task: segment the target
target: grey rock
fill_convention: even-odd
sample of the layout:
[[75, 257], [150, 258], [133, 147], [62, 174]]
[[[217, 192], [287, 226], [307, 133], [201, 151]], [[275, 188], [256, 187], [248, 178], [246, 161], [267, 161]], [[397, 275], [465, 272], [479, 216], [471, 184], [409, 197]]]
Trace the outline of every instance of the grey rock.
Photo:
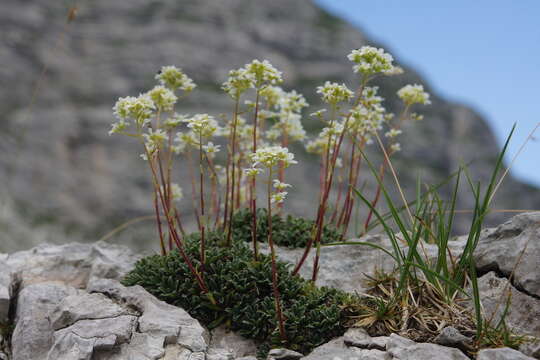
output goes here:
[[211, 335], [211, 340], [209, 350], [216, 352], [229, 352], [234, 358], [256, 355], [257, 351], [257, 347], [254, 341], [250, 339], [247, 339], [233, 332], [229, 331], [223, 326], [220, 326], [212, 330]]
[[243, 357], [237, 358], [234, 360], [256, 360], [258, 359], [254, 356], [247, 356]]
[[189, 350], [184, 347], [180, 346], [176, 344], [170, 344], [165, 347], [165, 354], [163, 358], [163, 360], [190, 360], [193, 353]]
[[51, 312], [50, 317], [52, 327], [56, 330], [69, 326], [80, 320], [102, 319], [109, 318], [115, 318], [121, 315], [127, 315], [133, 312], [115, 303], [103, 294], [96, 293], [92, 294], [85, 292], [80, 292], [76, 295], [68, 296], [61, 301], [55, 309]]
[[194, 319], [184, 310], [168, 304], [157, 299], [140, 286], [125, 287], [117, 281], [109, 279], [95, 279], [90, 282], [88, 286], [88, 291], [93, 292], [99, 292], [107, 295], [114, 299], [137, 309], [142, 314], [139, 318], [139, 331], [149, 334], [156, 337], [164, 337], [166, 345], [175, 343], [183, 346], [194, 352], [206, 351], [209, 343], [209, 335], [206, 329], [203, 328], [198, 321]]
[[440, 345], [453, 347], [457, 347], [461, 349], [465, 349], [466, 345], [471, 343], [472, 339], [464, 335], [457, 329], [451, 326], [446, 326], [441, 332], [434, 340], [434, 342]]
[[120, 246], [103, 242], [93, 244], [83, 244], [73, 243], [61, 245], [42, 244], [30, 250], [17, 252], [8, 256], [5, 260], [20, 281], [20, 286], [47, 281], [60, 281], [78, 288], [85, 288], [90, 278], [110, 278], [119, 279], [132, 269], [134, 264], [140, 257], [124, 246]]
[[410, 340], [401, 337], [395, 334], [391, 334], [387, 344], [387, 351], [393, 358], [403, 360], [430, 360], [434, 359], [445, 360], [468, 360], [469, 358], [458, 349], [445, 347], [440, 345], [428, 343], [416, 343]]
[[277, 348], [275, 349], [271, 349], [268, 354], [267, 359], [270, 360], [297, 360], [303, 357], [304, 356], [300, 353], [287, 349], [281, 348]]
[[54, 330], [51, 325], [49, 318], [49, 314], [61, 300], [67, 296], [76, 294], [77, 290], [74, 288], [61, 283], [39, 283], [29, 285], [22, 289], [18, 295], [17, 300], [17, 307], [15, 317], [15, 327], [11, 341], [13, 360], [25, 360], [29, 359], [42, 360], [47, 359], [47, 354], [54, 342]]
[[233, 353], [228, 350], [224, 349], [220, 348], [222, 349], [209, 348], [206, 353], [206, 360], [232, 360], [236, 359], [233, 354]]
[[530, 339], [530, 341], [520, 345], [519, 350], [522, 353], [540, 360], [540, 341], [539, 337], [534, 339]]
[[487, 319], [493, 319], [492, 323], [496, 324], [504, 312], [507, 299], [510, 294], [511, 300], [505, 319], [508, 326], [514, 329], [517, 333], [531, 335], [536, 337], [540, 337], [540, 301], [515, 289], [507, 279], [503, 278], [499, 278], [495, 272], [489, 272], [478, 279], [478, 283], [481, 301], [483, 306], [484, 314]]
[[516, 350], [509, 348], [499, 348], [497, 349], [488, 349], [480, 350], [477, 356], [477, 360], [532, 360], [534, 359], [523, 354]]
[[148, 334], [134, 332], [130, 340], [129, 345], [125, 346], [133, 357], [138, 356], [142, 358], [154, 359], [158, 359], [164, 355], [165, 351], [163, 347], [164, 343], [164, 339], [160, 337], [155, 337]]
[[[321, 248], [320, 263], [320, 270], [318, 274], [317, 285], [337, 288], [348, 292], [365, 293], [368, 289], [365, 283], [366, 275], [372, 275], [376, 271], [392, 272], [395, 268], [397, 263], [388, 255], [379, 249], [365, 245], [343, 245], [341, 246], [326, 246]], [[359, 239], [351, 239], [350, 242], [359, 241], [369, 243], [392, 251], [392, 246], [389, 239], [381, 234], [374, 236], [366, 236]], [[300, 259], [304, 251], [303, 249], [291, 249], [278, 247], [278, 255], [281, 260], [294, 264]], [[305, 278], [311, 279], [315, 251], [311, 251], [299, 273]], [[464, 238], [449, 242], [449, 252], [455, 257], [462, 253], [465, 242]], [[427, 259], [433, 259], [437, 256], [438, 248], [431, 244], [425, 244], [424, 248]], [[269, 253], [267, 244], [261, 244], [261, 252]], [[346, 278], [342, 275], [346, 273]]]
[[364, 329], [360, 328], [352, 328], [347, 330], [343, 337], [345, 345], [352, 346], [364, 349], [373, 349], [386, 350], [386, 345], [389, 339], [388, 337], [383, 336], [375, 337], [371, 337]]
[[477, 267], [484, 272], [493, 270], [501, 273], [508, 278], [514, 272], [513, 280], [516, 287], [523, 289], [529, 294], [540, 297], [540, 274], [538, 267], [540, 256], [540, 212], [532, 212], [517, 215], [507, 222], [499, 226], [493, 231], [483, 238], [477, 249], [476, 256]]
[[379, 360], [391, 360], [392, 358], [389, 354], [383, 351], [375, 349], [367, 350], [369, 349], [363, 349], [345, 346], [343, 337], [333, 340], [316, 348], [309, 354], [302, 359], [308, 360], [318, 360], [339, 359], [343, 360], [354, 359]]
[[0, 324], [6, 324], [8, 321], [9, 310], [11, 301], [12, 292], [14, 280], [14, 275], [11, 269], [4, 260], [0, 257]]
[[137, 317], [130, 315], [122, 315], [118, 317], [88, 320], [80, 320], [68, 327], [57, 331], [54, 334], [55, 342], [54, 351], [55, 346], [63, 341], [65, 346], [64, 338], [69, 335], [73, 334], [86, 340], [94, 340], [94, 342], [98, 342], [99, 340], [106, 339], [106, 341], [102, 344], [107, 347], [112, 339], [112, 345], [118, 345], [126, 342], [130, 339], [137, 324]]

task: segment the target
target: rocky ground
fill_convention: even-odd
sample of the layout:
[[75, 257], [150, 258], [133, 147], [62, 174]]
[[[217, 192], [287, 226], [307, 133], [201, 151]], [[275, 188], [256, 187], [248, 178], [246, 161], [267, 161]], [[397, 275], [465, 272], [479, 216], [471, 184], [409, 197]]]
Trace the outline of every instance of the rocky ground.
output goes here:
[[[125, 287], [117, 281], [130, 270], [139, 256], [124, 247], [99, 242], [94, 244], [41, 245], [30, 250], [9, 254], [0, 254], [0, 322], [5, 330], [0, 334], [0, 360], [36, 360], [191, 359], [212, 360], [253, 359], [256, 352], [255, 344], [221, 327], [210, 332], [183, 310], [160, 301], [138, 286]], [[512, 292], [512, 301], [507, 317], [508, 324], [520, 333], [540, 338], [540, 273], [537, 268], [540, 257], [540, 212], [519, 215], [497, 228], [485, 230], [476, 253], [484, 310], [488, 316], [495, 312], [495, 318], [501, 315], [497, 305], [508, 289]], [[305, 356], [283, 349], [274, 349], [268, 357], [275, 359], [368, 359], [376, 360], [469, 359], [459, 348], [459, 344], [468, 340], [447, 326], [436, 339], [437, 344], [417, 343], [398, 335], [371, 337], [363, 329], [350, 329], [345, 335], [317, 348]], [[383, 253], [368, 247], [324, 247], [319, 285], [329, 285], [348, 291], [363, 292], [362, 278], [377, 267], [391, 269], [392, 263]], [[540, 342], [523, 345], [518, 351], [507, 348], [483, 350], [477, 354], [477, 360], [522, 359], [540, 359]], [[280, 250], [281, 259], [294, 262], [300, 250]], [[452, 243], [452, 253], [461, 251], [465, 239], [458, 239]], [[370, 237], [362, 240], [384, 245], [388, 242], [382, 237]], [[433, 254], [434, 248], [427, 246], [427, 255]]]

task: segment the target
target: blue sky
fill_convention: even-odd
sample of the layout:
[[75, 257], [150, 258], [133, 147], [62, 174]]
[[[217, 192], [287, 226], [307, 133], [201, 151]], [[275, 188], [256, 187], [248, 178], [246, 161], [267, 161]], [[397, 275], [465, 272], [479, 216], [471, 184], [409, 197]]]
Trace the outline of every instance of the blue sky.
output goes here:
[[[513, 139], [507, 161], [511, 159], [529, 133], [540, 120], [540, 1], [536, 0], [467, 0], [440, 1], [416, 0], [411, 1], [395, 0], [315, 0], [323, 7], [355, 24], [372, 39], [379, 41], [400, 61], [412, 66], [422, 74], [438, 94], [450, 100], [470, 105], [485, 117], [496, 134], [500, 144], [504, 141], [513, 123], [517, 121], [517, 131]], [[538, 140], [529, 143], [512, 168], [515, 177], [540, 186], [540, 131], [537, 131]]]

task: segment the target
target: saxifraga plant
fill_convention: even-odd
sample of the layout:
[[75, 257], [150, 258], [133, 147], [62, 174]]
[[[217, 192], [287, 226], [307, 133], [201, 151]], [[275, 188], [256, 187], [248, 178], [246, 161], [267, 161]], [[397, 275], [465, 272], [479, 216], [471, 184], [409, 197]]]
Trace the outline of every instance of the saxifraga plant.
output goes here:
[[[261, 342], [263, 348], [273, 345], [285, 345], [304, 352], [341, 333], [351, 319], [375, 331], [381, 320], [386, 331], [406, 331], [409, 324], [430, 329], [434, 323], [419, 314], [409, 316], [409, 306], [424, 306], [413, 297], [422, 296], [438, 304], [445, 303], [459, 316], [464, 309], [451, 302], [466, 294], [465, 287], [470, 284], [475, 308], [475, 328], [478, 346], [489, 344], [514, 345], [520, 341], [506, 329], [503, 321], [494, 326], [482, 318], [473, 256], [485, 216], [497, 187], [495, 182], [507, 144], [498, 159], [491, 181], [482, 195], [479, 185], [472, 182], [465, 170], [458, 172], [451, 202], [443, 202], [433, 186], [421, 195], [419, 184], [415, 201], [406, 203], [390, 159], [401, 147], [397, 140], [405, 121], [423, 119], [411, 110], [415, 104], [429, 104], [429, 96], [419, 84], [405, 86], [396, 93], [405, 106], [395, 122], [394, 115], [386, 112], [377, 87], [367, 85], [378, 75], [397, 75], [403, 71], [393, 64], [393, 58], [383, 50], [366, 46], [349, 53], [354, 72], [360, 74], [358, 89], [352, 91], [343, 84], [327, 82], [316, 89], [329, 108], [312, 113], [326, 125], [316, 138], [308, 141], [301, 123], [302, 111], [307, 105], [303, 95], [277, 87], [282, 74], [268, 62], [255, 60], [232, 72], [222, 88], [234, 101], [233, 115], [221, 124], [209, 114], [181, 115], [174, 111], [177, 100], [196, 89], [193, 81], [175, 66], [164, 66], [156, 76], [158, 85], [137, 97], [120, 98], [114, 107], [115, 121], [109, 133], [129, 136], [139, 141], [143, 149], [141, 157], [148, 165], [152, 179], [155, 216], [161, 254], [142, 259], [123, 282], [128, 285], [139, 284], [161, 299], [183, 307], [210, 327], [223, 323], [245, 335]], [[339, 291], [315, 288], [322, 245], [329, 243], [375, 245], [359, 242], [339, 243], [347, 234], [356, 198], [369, 209], [362, 228], [364, 233], [373, 228], [373, 221], [384, 228], [392, 243], [392, 250], [380, 248], [396, 260], [398, 274], [374, 280], [377, 290], [368, 301], [350, 297]], [[286, 197], [285, 168], [295, 161], [287, 146], [292, 141], [304, 141], [307, 151], [320, 155], [321, 165], [318, 210], [314, 221], [283, 215], [283, 201]], [[446, 258], [455, 210], [456, 198], [462, 171], [466, 175], [476, 201], [469, 237], [463, 254], [457, 259]], [[188, 236], [183, 226], [184, 216], [175, 205], [183, 196], [183, 190], [174, 182], [176, 157], [183, 157], [191, 183], [191, 199], [198, 232]], [[306, 248], [292, 271], [276, 259], [275, 245]], [[378, 186], [372, 200], [356, 189], [363, 162], [370, 168]], [[382, 181], [387, 170], [392, 172], [404, 204], [401, 208], [395, 205]], [[267, 209], [257, 209], [256, 177], [265, 170], [266, 174]], [[365, 156], [365, 147], [375, 142], [385, 156], [378, 170]], [[315, 252], [311, 283], [301, 279], [298, 274], [313, 247]], [[435, 263], [425, 260], [420, 250], [425, 242], [438, 244], [439, 252]], [[220, 145], [214, 145], [216, 136], [228, 139], [226, 157], [219, 158]], [[376, 207], [382, 196], [391, 212], [382, 216]], [[270, 255], [259, 254], [258, 241], [269, 242]], [[399, 239], [390, 222], [400, 231]]]
[[[273, 268], [271, 256], [260, 254], [257, 262], [253, 261], [253, 254], [245, 241], [235, 241], [228, 247], [222, 246], [226, 241], [226, 235], [222, 233], [210, 232], [207, 237], [205, 280], [209, 290], [213, 295], [213, 302], [202, 292], [182, 257], [176, 249], [164, 256], [154, 255], [141, 259], [123, 281], [124, 285], [140, 285], [157, 297], [171, 304], [182, 307], [193, 316], [212, 328], [225, 323], [233, 330], [248, 338], [254, 339], [267, 349], [273, 345], [284, 346], [306, 353], [314, 347], [342, 334], [345, 329], [346, 313], [343, 309], [350, 300], [351, 296], [335, 289], [319, 288], [297, 276], [293, 276], [285, 263], [276, 260], [275, 265], [281, 302], [283, 306], [283, 315], [287, 320], [284, 325], [288, 341], [283, 342], [277, 325], [272, 278]], [[195, 259], [194, 263], [197, 268], [200, 264], [198, 257], [200, 232], [183, 238], [187, 254]]]
[[[273, 231], [272, 231], [274, 243], [279, 246], [290, 248], [304, 248], [311, 237], [311, 233], [315, 221], [290, 215], [285, 216], [273, 213], [272, 217]], [[240, 209], [234, 214], [232, 222], [233, 237], [240, 241], [250, 242], [252, 238], [251, 230], [252, 216], [250, 209]], [[257, 212], [257, 241], [262, 242], [266, 242], [268, 235], [268, 214], [265, 208], [260, 208]], [[323, 232], [321, 243], [325, 244], [339, 242], [342, 234], [330, 225], [326, 225]]]
[[[210, 232], [219, 231], [225, 234], [224, 248], [231, 248], [235, 242], [234, 215], [247, 207], [251, 214], [251, 237], [253, 261], [259, 262], [258, 239], [259, 241], [256, 177], [264, 167], [268, 173], [265, 236], [271, 250], [272, 263], [275, 267], [274, 230], [274, 213], [282, 217], [283, 201], [286, 195], [285, 168], [295, 160], [286, 147], [291, 141], [306, 141], [306, 134], [301, 124], [302, 110], [307, 104], [303, 96], [293, 91], [288, 92], [277, 86], [282, 80], [282, 74], [267, 61], [255, 60], [232, 72], [221, 88], [234, 100], [233, 114], [221, 123], [209, 114], [182, 115], [175, 112], [175, 107], [179, 99], [193, 91], [196, 87], [193, 81], [177, 67], [165, 65], [155, 77], [159, 85], [138, 96], [120, 98], [114, 106], [116, 120], [109, 134], [122, 134], [136, 139], [142, 146], [141, 158], [148, 164], [153, 186], [154, 208], [161, 255], [164, 256], [176, 249], [202, 293], [213, 305], [216, 301], [207, 281], [207, 268], [212, 266], [207, 260], [207, 244]], [[321, 155], [321, 164], [319, 204], [315, 220], [299, 241], [285, 241], [283, 234], [276, 231], [275, 242], [293, 245], [305, 241], [305, 251], [291, 274], [297, 275], [312, 248], [316, 248], [312, 278], [316, 281], [319, 268], [321, 244], [334, 235], [332, 228], [343, 238], [347, 233], [354, 201], [352, 190], [358, 182], [362, 150], [387, 126], [388, 151], [390, 155], [401, 149], [396, 139], [401, 132], [401, 123], [409, 118], [418, 120], [422, 117], [408, 111], [413, 103], [429, 104], [429, 96], [420, 85], [407, 85], [397, 93], [406, 105], [397, 123], [392, 122], [393, 115], [386, 112], [376, 88], [367, 85], [377, 75], [396, 75], [403, 71], [392, 64], [393, 58], [382, 49], [365, 46], [352, 52], [348, 57], [354, 63], [353, 70], [361, 75], [358, 88], [354, 93], [342, 84], [327, 82], [316, 89], [329, 108], [328, 117], [323, 109], [312, 114], [326, 124], [318, 137], [305, 143], [307, 150]], [[176, 176], [173, 168], [179, 156], [184, 159], [184, 167], [191, 180], [193, 213], [198, 227], [198, 254], [186, 251], [184, 221], [185, 214], [181, 214], [176, 205], [183, 195], [183, 190], [173, 181]], [[282, 341], [286, 338], [286, 303], [281, 310], [278, 290], [279, 274], [275, 268], [272, 274], [275, 308]], [[219, 158], [220, 145], [214, 145], [217, 136], [228, 139], [226, 156]], [[338, 176], [338, 186], [333, 186], [334, 175], [338, 171], [348, 176]], [[332, 192], [337, 192], [335, 204], [331, 204]], [[378, 199], [377, 194], [372, 202], [374, 207]]]

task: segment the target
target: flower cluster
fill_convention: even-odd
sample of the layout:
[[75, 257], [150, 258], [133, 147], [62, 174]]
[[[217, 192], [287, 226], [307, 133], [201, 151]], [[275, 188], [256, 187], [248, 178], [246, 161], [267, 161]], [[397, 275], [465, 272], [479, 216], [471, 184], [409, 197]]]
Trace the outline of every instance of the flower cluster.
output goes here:
[[178, 99], [174, 92], [167, 88], [161, 85], [157, 85], [147, 93], [147, 94], [153, 102], [158, 109], [162, 111], [171, 111]]
[[266, 101], [268, 107], [276, 109], [276, 112], [268, 111], [262, 111], [260, 115], [267, 118], [277, 118], [278, 121], [273, 124], [265, 133], [267, 139], [271, 141], [275, 141], [282, 137], [289, 140], [298, 141], [304, 140], [306, 133], [301, 122], [301, 110], [308, 105], [303, 95], [295, 91], [287, 92], [276, 86], [271, 86], [264, 89], [261, 94]]
[[207, 114], [197, 114], [192, 117], [183, 120], [192, 131], [199, 137], [207, 138], [213, 136], [219, 128], [217, 121], [211, 116]]
[[113, 108], [113, 113], [118, 121], [112, 125], [112, 128], [109, 134], [118, 133], [126, 129], [129, 124], [128, 121], [133, 120], [141, 128], [152, 116], [156, 108], [154, 103], [148, 94], [142, 94], [137, 97], [128, 96], [128, 97], [119, 98]]
[[286, 167], [287, 167], [298, 162], [294, 160], [294, 154], [289, 152], [288, 149], [280, 146], [271, 146], [267, 147], [261, 148], [254, 153], [250, 154], [250, 159], [252, 162], [253, 167], [260, 165], [270, 169], [281, 163]]
[[423, 86], [418, 84], [411, 85], [409, 84], [400, 89], [397, 93], [398, 97], [408, 106], [413, 104], [418, 103], [425, 105], [427, 105], [431, 103], [429, 99], [430, 95], [426, 92], [424, 90]]
[[163, 66], [155, 77], [155, 79], [159, 81], [161, 85], [165, 86], [173, 91], [180, 90], [187, 92], [191, 92], [196, 86], [194, 82], [178, 68], [174, 66]]
[[350, 120], [349, 131], [353, 134], [359, 136], [369, 143], [371, 136], [376, 132], [382, 129], [384, 121], [387, 120], [388, 115], [385, 109], [382, 105], [383, 98], [377, 95], [378, 87], [366, 87], [363, 91], [362, 96], [362, 100], [359, 105], [352, 109], [350, 113]]
[[344, 126], [341, 122], [333, 122], [328, 126], [324, 127], [316, 138], [307, 142], [305, 146], [307, 152], [311, 153], [320, 154], [324, 153], [326, 151], [332, 152], [333, 145], [336, 143], [338, 138], [341, 134], [343, 132]]
[[222, 84], [222, 88], [225, 92], [235, 99], [239, 98], [242, 93], [251, 88], [253, 88], [261, 90], [269, 86], [278, 84], [282, 82], [282, 73], [266, 60], [261, 61], [257, 60], [253, 60], [252, 62], [239, 69], [230, 71], [228, 80]]
[[378, 73], [385, 73], [392, 72], [394, 67], [393, 64], [393, 57], [381, 48], [378, 49], [370, 46], [363, 46], [362, 48], [353, 50], [348, 56], [349, 60], [355, 63], [353, 67], [354, 72], [366, 75], [372, 75]]
[[317, 93], [321, 95], [323, 101], [330, 104], [336, 105], [337, 103], [349, 101], [355, 94], [350, 90], [349, 90], [345, 84], [339, 84], [334, 82], [326, 81], [324, 85], [317, 87]]
[[[170, 196], [171, 200], [176, 201], [180, 201], [183, 197], [183, 191], [181, 187], [176, 183], [171, 183], [169, 191], [170, 191]], [[161, 193], [165, 195], [165, 191], [162, 185], [161, 189]]]
[[271, 196], [271, 203], [276, 203], [278, 204], [283, 203], [284, 199], [285, 200], [288, 193], [285, 189], [292, 186], [290, 184], [284, 183], [277, 179], [273, 179], [273, 187], [275, 191]]

